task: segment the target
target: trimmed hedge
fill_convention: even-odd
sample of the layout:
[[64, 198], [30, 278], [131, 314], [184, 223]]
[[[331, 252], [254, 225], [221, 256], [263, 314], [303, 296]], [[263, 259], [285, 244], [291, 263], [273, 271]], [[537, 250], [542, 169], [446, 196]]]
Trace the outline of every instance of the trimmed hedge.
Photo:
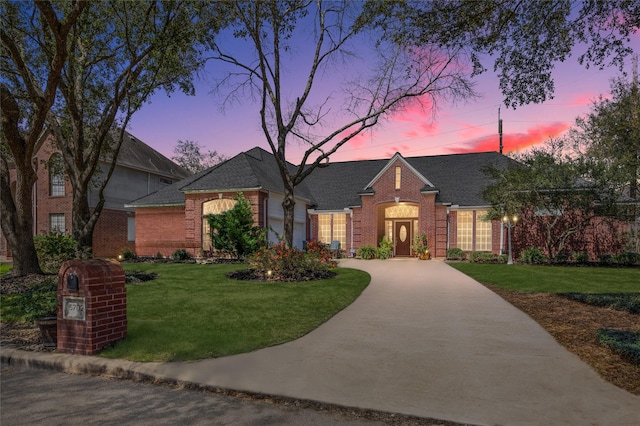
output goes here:
[[467, 256], [466, 252], [459, 248], [450, 248], [447, 252], [447, 259], [450, 260], [466, 260]]
[[627, 330], [620, 330], [603, 328], [598, 330], [596, 335], [599, 343], [603, 345], [619, 355], [624, 359], [636, 365], [640, 365], [640, 332], [636, 332]]
[[591, 305], [602, 307], [607, 307], [635, 314], [640, 314], [640, 293], [597, 293], [593, 294], [587, 293], [558, 293], [562, 296], [572, 300]]

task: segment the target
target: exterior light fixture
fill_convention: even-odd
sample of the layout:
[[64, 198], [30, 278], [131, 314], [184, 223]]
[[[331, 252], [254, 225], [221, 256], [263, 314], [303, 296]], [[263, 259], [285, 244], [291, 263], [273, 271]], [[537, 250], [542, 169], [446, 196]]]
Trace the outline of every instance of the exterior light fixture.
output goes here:
[[508, 232], [508, 260], [507, 264], [511, 265], [513, 264], [512, 249], [512, 239], [511, 228], [516, 224], [518, 220], [518, 216], [514, 215], [510, 217], [506, 215], [501, 219], [507, 228]]

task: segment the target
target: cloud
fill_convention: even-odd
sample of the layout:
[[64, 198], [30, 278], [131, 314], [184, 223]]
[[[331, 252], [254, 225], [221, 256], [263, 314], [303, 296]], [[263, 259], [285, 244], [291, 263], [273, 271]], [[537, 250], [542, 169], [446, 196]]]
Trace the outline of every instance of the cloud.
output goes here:
[[[558, 137], [570, 128], [571, 124], [564, 122], [559, 122], [548, 125], [543, 125], [528, 129], [525, 133], [503, 134], [503, 152], [507, 153], [526, 149], [544, 142], [552, 138]], [[476, 152], [499, 151], [499, 137], [496, 133], [472, 140], [460, 147], [451, 148], [449, 152], [456, 153], [465, 153]]]

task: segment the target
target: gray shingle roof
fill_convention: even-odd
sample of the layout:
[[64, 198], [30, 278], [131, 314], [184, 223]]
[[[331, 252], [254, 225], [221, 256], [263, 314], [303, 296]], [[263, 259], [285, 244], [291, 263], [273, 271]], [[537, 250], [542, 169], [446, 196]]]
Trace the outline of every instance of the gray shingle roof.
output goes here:
[[[272, 154], [260, 148], [254, 148], [223, 163], [133, 202], [129, 204], [133, 206], [173, 205], [185, 202], [184, 192], [199, 191], [236, 190], [256, 188], [283, 193], [283, 186], [275, 159]], [[435, 201], [463, 206], [480, 206], [488, 204], [481, 198], [481, 192], [490, 182], [489, 178], [483, 173], [483, 169], [491, 163], [501, 168], [505, 167], [513, 160], [494, 152], [404, 158], [408, 163], [433, 184], [440, 191]], [[341, 162], [331, 163], [326, 167], [316, 169], [300, 186], [296, 187], [296, 196], [309, 200], [317, 210], [339, 210], [361, 204], [359, 193], [367, 192], [371, 189], [366, 187], [371, 181], [388, 163], [388, 159]]]
[[188, 177], [191, 173], [141, 141], [126, 131], [125, 136], [123, 140], [118, 157], [118, 165], [146, 171], [162, 176], [165, 176], [174, 179], [179, 179]]

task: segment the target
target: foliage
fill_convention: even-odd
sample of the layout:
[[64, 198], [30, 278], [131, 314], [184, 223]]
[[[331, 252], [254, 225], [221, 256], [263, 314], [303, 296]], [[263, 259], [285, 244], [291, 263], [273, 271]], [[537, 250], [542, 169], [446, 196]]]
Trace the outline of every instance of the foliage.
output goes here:
[[218, 357], [249, 352], [287, 342], [307, 334], [353, 302], [368, 284], [371, 279], [367, 273], [351, 269], [338, 268], [336, 277], [329, 280], [311, 281], [301, 285], [294, 283], [274, 283], [264, 284], [227, 279], [226, 274], [238, 268], [238, 265], [204, 265], [173, 263], [127, 263], [122, 266], [128, 271], [154, 272], [158, 278], [141, 285], [127, 285], [127, 304], [128, 332], [126, 338], [101, 352], [102, 357], [127, 359], [133, 361], [179, 361]]
[[306, 248], [306, 252], [308, 253], [317, 255], [320, 259], [320, 260], [331, 268], [336, 267], [337, 263], [334, 259], [333, 261], [332, 255], [326, 245], [318, 241], [313, 240], [308, 242]]
[[122, 251], [120, 255], [122, 260], [128, 261], [136, 258], [136, 254], [131, 249], [127, 247]]
[[[45, 128], [46, 119], [54, 103], [68, 51], [71, 31], [84, 9], [88, 6], [88, 2], [62, 3], [47, 1], [36, 2], [28, 7], [20, 2], [2, 1], [0, 5], [0, 35], [2, 80], [0, 84], [0, 112], [2, 120], [0, 143], [0, 200], [2, 204], [0, 226], [12, 250], [14, 260], [13, 275], [23, 275], [41, 272], [33, 239], [33, 223], [32, 192], [37, 176], [32, 163], [36, 146]], [[15, 168], [15, 191], [11, 189], [10, 162]], [[32, 28], [42, 33], [42, 40], [27, 36]], [[49, 60], [44, 60], [41, 53], [46, 50], [49, 54]]]
[[602, 328], [597, 331], [597, 338], [600, 343], [619, 355], [624, 359], [636, 365], [640, 365], [640, 332], [634, 331]]
[[218, 154], [216, 150], [211, 151], [201, 152], [201, 148], [203, 148], [198, 142], [189, 140], [179, 140], [173, 151], [175, 155], [171, 159], [179, 165], [194, 174], [212, 167], [226, 160], [225, 156]]
[[601, 293], [597, 294], [577, 293], [559, 293], [561, 296], [587, 304], [596, 306], [613, 308], [614, 309], [628, 312], [634, 314], [640, 314], [640, 293]]
[[638, 186], [640, 179], [640, 109], [640, 93], [637, 70], [637, 57], [635, 58], [633, 80], [629, 82], [622, 78], [611, 81], [611, 98], [604, 98], [601, 94], [598, 100], [593, 102], [591, 112], [584, 116], [576, 119], [576, 127], [571, 130], [571, 139], [575, 145], [576, 149], [591, 157], [600, 164], [611, 185], [617, 187], [617, 192], [633, 199], [640, 199], [640, 194]]
[[621, 265], [631, 266], [640, 263], [640, 253], [629, 252], [620, 253], [615, 256], [615, 262]]
[[466, 260], [467, 256], [466, 252], [459, 248], [455, 247], [456, 248], [451, 248], [447, 250], [447, 259], [452, 260]]
[[77, 252], [77, 244], [73, 237], [69, 235], [55, 231], [47, 234], [39, 234], [34, 237], [34, 242], [38, 255], [39, 262], [43, 270], [48, 273], [57, 273], [64, 262], [76, 258], [83, 258], [82, 254]]
[[589, 262], [589, 258], [588, 254], [581, 252], [572, 252], [570, 259], [579, 264], [585, 264]]
[[174, 251], [171, 256], [174, 261], [182, 261], [191, 259], [191, 255], [185, 250], [183, 249], [179, 249], [175, 251]]
[[360, 246], [357, 250], [357, 256], [365, 260], [368, 260], [375, 259], [377, 255], [377, 248], [371, 245], [362, 245], [364, 246]]
[[15, 301], [22, 309], [24, 314], [23, 318], [25, 321], [32, 322], [40, 318], [47, 317], [56, 316], [58, 304], [57, 299], [57, 279], [51, 278], [35, 284], [26, 292], [19, 294]]
[[526, 264], [542, 264], [550, 262], [546, 255], [537, 247], [533, 247], [523, 250], [520, 255], [520, 261]]
[[507, 263], [508, 259], [507, 255], [501, 255], [495, 254], [488, 252], [481, 252], [475, 251], [469, 253], [469, 261], [472, 263], [487, 263], [491, 264], [502, 263]]
[[[513, 108], [530, 103], [540, 103], [552, 97], [555, 87], [552, 72], [556, 63], [563, 62], [579, 50], [578, 61], [587, 67], [594, 66], [601, 68], [612, 64], [622, 70], [626, 58], [633, 53], [633, 35], [638, 32], [639, 5], [635, 0], [606, 0], [581, 2], [536, 0], [532, 1], [507, 0], [497, 2], [492, 0], [456, 1], [393, 2], [372, 2], [368, 4], [379, 25], [386, 24], [388, 36], [418, 45], [433, 43], [448, 49], [458, 49], [470, 58], [474, 75], [485, 72], [488, 67], [497, 73], [505, 105]], [[388, 15], [396, 16], [397, 22], [393, 27], [389, 22]], [[493, 61], [485, 65], [484, 61]]]
[[[483, 196], [492, 206], [489, 213], [490, 218], [498, 218], [505, 214], [517, 214], [521, 219], [522, 226], [514, 227], [515, 240], [527, 246], [536, 246], [542, 248], [546, 256], [553, 260], [567, 250], [585, 251], [588, 240], [585, 229], [599, 229], [612, 238], [610, 245], [615, 248], [621, 241], [615, 241], [615, 220], [626, 218], [626, 212], [619, 203], [619, 195], [609, 183], [598, 164], [586, 156], [566, 151], [564, 140], [551, 140], [544, 148], [536, 148], [527, 153], [517, 156], [518, 163], [514, 163], [504, 171], [492, 166], [485, 171], [495, 181], [483, 191]], [[612, 251], [603, 246], [599, 248], [604, 251]]]
[[287, 282], [295, 282], [306, 281], [328, 277], [327, 273], [331, 267], [335, 267], [336, 263], [328, 256], [323, 256], [318, 250], [303, 252], [294, 247], [288, 249], [283, 241], [274, 246], [269, 248], [264, 248], [251, 255], [247, 260], [250, 268], [264, 281]]
[[384, 260], [391, 258], [393, 254], [393, 244], [388, 240], [386, 236], [383, 236], [376, 251], [376, 258]]
[[636, 268], [586, 268], [571, 266], [525, 265], [518, 264], [510, 265], [478, 264], [463, 262], [451, 262], [450, 266], [485, 284], [497, 286], [506, 290], [524, 292], [567, 293], [638, 293], [638, 283], [640, 279], [640, 270]]
[[414, 241], [411, 247], [413, 251], [417, 253], [418, 254], [423, 254], [429, 250], [429, 247], [427, 238], [426, 234], [422, 233], [420, 234], [415, 236]]
[[231, 255], [236, 258], [242, 258], [255, 252], [261, 248], [265, 243], [265, 234], [263, 230], [253, 224], [253, 215], [249, 201], [244, 197], [242, 193], [238, 193], [234, 198], [237, 202], [232, 209], [220, 214], [207, 215], [211, 231], [212, 244], [215, 249]]

